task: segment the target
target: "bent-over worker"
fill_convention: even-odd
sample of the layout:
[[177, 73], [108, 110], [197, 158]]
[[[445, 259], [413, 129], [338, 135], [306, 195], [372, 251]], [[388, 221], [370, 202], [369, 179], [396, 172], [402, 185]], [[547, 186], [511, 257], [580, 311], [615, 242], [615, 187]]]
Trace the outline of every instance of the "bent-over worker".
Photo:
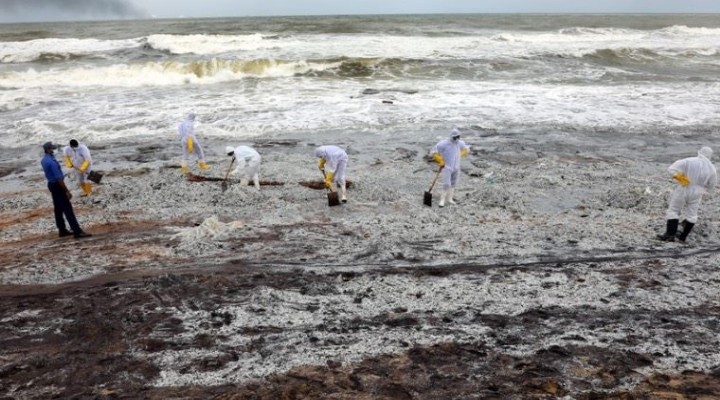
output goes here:
[[335, 192], [339, 186], [340, 191], [340, 199], [343, 203], [347, 203], [346, 190], [346, 182], [345, 177], [348, 159], [347, 153], [340, 147], [333, 145], [326, 145], [315, 148], [314, 155], [319, 158], [318, 162], [318, 166], [323, 172], [325, 176], [325, 186]]
[[227, 155], [233, 157], [234, 162], [237, 162], [237, 166], [232, 173], [241, 176], [241, 186], [247, 186], [251, 178], [256, 189], [260, 190], [259, 175], [258, 173], [261, 162], [261, 156], [256, 150], [248, 146], [241, 145], [237, 147], [227, 146], [226, 151]]
[[[678, 184], [671, 197], [666, 215], [667, 225], [665, 234], [657, 235], [658, 240], [673, 241], [677, 237], [680, 241], [684, 242], [698, 220], [698, 213], [703, 194], [714, 188], [717, 182], [717, 174], [716, 169], [710, 160], [713, 152], [710, 147], [702, 147], [698, 152], [698, 156], [681, 159], [671, 165], [668, 170]], [[686, 218], [683, 222], [684, 228], [681, 234], [677, 234], [681, 213]]]

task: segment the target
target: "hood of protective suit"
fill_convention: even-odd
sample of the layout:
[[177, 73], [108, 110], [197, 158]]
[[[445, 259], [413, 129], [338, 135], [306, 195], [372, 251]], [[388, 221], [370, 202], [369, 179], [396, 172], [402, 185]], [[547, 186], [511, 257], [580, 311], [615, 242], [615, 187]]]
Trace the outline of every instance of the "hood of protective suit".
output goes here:
[[449, 135], [449, 137], [451, 140], [455, 137], [457, 136], [461, 136], [461, 133], [457, 128], [453, 128]]
[[713, 152], [713, 151], [710, 147], [704, 146], [706, 147], [702, 147], [698, 152], [698, 155], [706, 158], [709, 160], [711, 159]]
[[234, 147], [230, 146], [226, 146], [225, 150], [226, 154], [234, 153], [235, 149]]
[[325, 151], [321, 148], [316, 148], [314, 152], [314, 155], [317, 157], [321, 158], [326, 156], [326, 155]]
[[186, 120], [193, 121], [195, 121], [196, 117], [197, 116], [193, 113], [189, 113], [186, 117]]

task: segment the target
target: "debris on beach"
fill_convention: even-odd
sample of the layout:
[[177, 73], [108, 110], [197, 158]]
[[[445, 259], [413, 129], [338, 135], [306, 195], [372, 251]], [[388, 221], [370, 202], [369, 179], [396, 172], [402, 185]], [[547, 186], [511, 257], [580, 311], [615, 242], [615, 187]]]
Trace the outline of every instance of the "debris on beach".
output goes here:
[[227, 223], [223, 223], [218, 220], [218, 217], [213, 215], [205, 220], [199, 226], [188, 228], [183, 228], [171, 238], [176, 239], [187, 242], [195, 242], [208, 239], [218, 240], [226, 237], [232, 232], [243, 227], [244, 224], [240, 221], [234, 221]]

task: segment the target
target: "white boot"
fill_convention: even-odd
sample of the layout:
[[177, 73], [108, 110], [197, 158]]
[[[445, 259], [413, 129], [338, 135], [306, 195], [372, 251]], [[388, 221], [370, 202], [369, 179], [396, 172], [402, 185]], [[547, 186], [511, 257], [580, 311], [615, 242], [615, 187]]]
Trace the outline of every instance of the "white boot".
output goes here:
[[249, 182], [250, 181], [246, 178], [242, 178], [240, 181], [240, 186], [243, 187], [247, 186]]
[[445, 205], [446, 194], [447, 192], [443, 190], [444, 191], [441, 191], [440, 201], [439, 203], [439, 207], [444, 207]]
[[447, 200], [450, 204], [454, 205], [457, 203], [453, 200], [454, 192], [455, 188], [450, 188], [447, 192]]
[[342, 183], [340, 187], [340, 199], [342, 203], [347, 203], [346, 190], [346, 183]]
[[253, 178], [254, 185], [257, 190], [260, 190], [260, 187], [259, 178], [256, 174]]

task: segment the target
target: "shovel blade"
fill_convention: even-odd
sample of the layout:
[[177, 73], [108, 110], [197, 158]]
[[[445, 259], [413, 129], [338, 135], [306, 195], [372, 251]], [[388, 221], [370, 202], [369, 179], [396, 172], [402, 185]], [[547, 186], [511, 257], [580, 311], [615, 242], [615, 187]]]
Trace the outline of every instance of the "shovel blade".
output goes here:
[[425, 191], [427, 192], [424, 192], [423, 204], [427, 206], [432, 207], [432, 194], [433, 193]]
[[223, 181], [221, 184], [221, 189], [223, 193], [228, 189], [228, 185], [227, 181]]
[[337, 192], [328, 192], [327, 196], [328, 198], [328, 205], [331, 207], [340, 205], [340, 203]]

